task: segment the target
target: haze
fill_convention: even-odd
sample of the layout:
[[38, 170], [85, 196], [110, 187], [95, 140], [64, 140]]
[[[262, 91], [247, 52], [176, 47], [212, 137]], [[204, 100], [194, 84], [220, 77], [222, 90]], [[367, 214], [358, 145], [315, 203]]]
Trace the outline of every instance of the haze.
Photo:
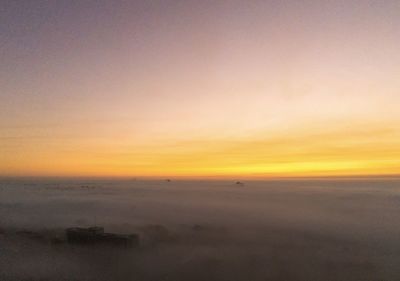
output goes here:
[[[230, 181], [126, 181], [104, 180], [0, 180], [0, 279], [6, 281], [74, 280], [78, 281], [135, 280], [145, 281], [163, 280], [218, 281], [266, 280], [271, 281], [360, 281], [374, 280], [396, 281], [400, 278], [398, 266], [400, 259], [398, 238], [400, 234], [399, 219], [400, 210], [399, 179], [370, 180], [308, 180], [248, 181], [242, 186]], [[109, 248], [50, 243], [50, 239], [62, 236], [66, 227], [76, 226], [85, 227], [94, 225], [104, 226], [109, 231], [119, 233], [139, 233], [140, 247], [131, 249]]]
[[174, 0], [0, 0], [0, 281], [360, 281], [400, 281], [400, 236], [400, 0]]

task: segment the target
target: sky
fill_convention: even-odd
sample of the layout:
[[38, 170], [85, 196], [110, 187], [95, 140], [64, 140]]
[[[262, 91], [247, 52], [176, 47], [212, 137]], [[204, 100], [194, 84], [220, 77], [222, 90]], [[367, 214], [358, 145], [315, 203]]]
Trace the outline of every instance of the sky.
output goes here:
[[387, 0], [255, 1], [169, 1], [73, 1], [35, 1], [3, 0], [0, 5], [0, 176], [31, 176], [236, 177], [394, 175], [400, 174], [400, 31], [400, 2]]

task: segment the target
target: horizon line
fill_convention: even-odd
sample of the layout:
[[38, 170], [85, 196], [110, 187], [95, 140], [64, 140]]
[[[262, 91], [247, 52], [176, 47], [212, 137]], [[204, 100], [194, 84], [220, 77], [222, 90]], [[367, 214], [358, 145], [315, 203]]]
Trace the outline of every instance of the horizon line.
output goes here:
[[347, 180], [356, 179], [400, 179], [400, 173], [398, 174], [375, 174], [367, 175], [363, 174], [347, 175], [297, 175], [275, 176], [246, 176], [242, 175], [233, 176], [235, 175], [223, 176], [185, 176], [179, 175], [147, 176], [127, 176], [93, 175], [0, 175], [0, 180], [5, 180], [10, 179], [14, 180], [23, 179], [42, 180], [61, 179], [70, 180], [74, 179], [81, 180], [89, 179], [98, 180], [125, 180], [129, 181], [142, 180], [163, 180], [170, 179], [175, 181], [184, 180], [247, 180], [252, 181], [285, 180], [328, 180], [349, 179]]

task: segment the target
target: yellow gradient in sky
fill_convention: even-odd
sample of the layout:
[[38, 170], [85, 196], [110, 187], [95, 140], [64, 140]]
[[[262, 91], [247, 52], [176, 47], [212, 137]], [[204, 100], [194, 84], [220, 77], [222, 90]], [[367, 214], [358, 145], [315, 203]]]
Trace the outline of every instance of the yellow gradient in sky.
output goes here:
[[297, 176], [395, 175], [399, 173], [400, 143], [400, 134], [397, 128], [388, 126], [376, 128], [358, 125], [354, 128], [350, 127], [332, 130], [320, 128], [317, 132], [313, 131], [277, 132], [272, 136], [258, 135], [258, 136], [223, 139], [217, 137], [175, 141], [168, 139], [144, 143], [135, 143], [135, 139], [108, 140], [104, 141], [92, 140], [53, 140], [51, 145], [41, 145], [39, 140], [18, 145], [21, 151], [3, 155], [5, 160], [0, 165], [0, 169], [12, 175], [55, 176], [115, 176], [130, 177], [134, 176], [163, 177], [237, 177], [260, 178]]

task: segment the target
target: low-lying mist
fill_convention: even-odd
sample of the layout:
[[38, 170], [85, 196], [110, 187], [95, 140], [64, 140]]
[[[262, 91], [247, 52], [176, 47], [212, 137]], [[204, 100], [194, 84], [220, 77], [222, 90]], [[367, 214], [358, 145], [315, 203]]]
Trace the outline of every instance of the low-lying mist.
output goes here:
[[[0, 180], [0, 280], [144, 280], [219, 280], [223, 281], [246, 280], [252, 281], [263, 280], [400, 280], [400, 246], [399, 240], [400, 234], [400, 183], [397, 179], [373, 180], [315, 180], [247, 181], [243, 186], [232, 181], [177, 181], [55, 180]], [[51, 242], [54, 237], [63, 237], [66, 227], [88, 227], [94, 225], [103, 226], [107, 232], [122, 233], [139, 233], [141, 245], [137, 248], [72, 245], [65, 243], [56, 244]]]

